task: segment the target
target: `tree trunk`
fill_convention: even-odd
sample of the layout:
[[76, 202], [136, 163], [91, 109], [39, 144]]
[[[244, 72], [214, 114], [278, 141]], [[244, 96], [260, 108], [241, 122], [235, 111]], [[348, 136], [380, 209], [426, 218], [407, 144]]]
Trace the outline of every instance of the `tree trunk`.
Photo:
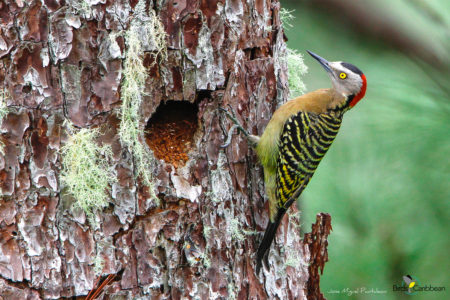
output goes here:
[[[117, 274], [103, 290], [102, 299], [143, 297], [149, 299], [320, 299], [318, 268], [326, 262], [326, 238], [331, 228], [329, 216], [319, 214], [315, 229], [304, 241], [299, 238], [299, 221], [292, 212], [284, 218], [269, 257], [270, 269], [255, 274], [255, 252], [268, 219], [268, 206], [264, 196], [263, 173], [254, 152], [242, 136], [233, 137], [231, 146], [225, 149], [220, 147], [231, 124], [219, 111], [220, 107], [232, 107], [239, 119], [251, 133], [261, 135], [275, 108], [287, 98], [287, 67], [284, 59], [286, 48], [279, 16], [279, 1], [204, 0], [146, 1], [145, 17], [136, 13], [138, 1], [74, 0], [48, 0], [42, 1], [7, 1], [0, 4], [0, 80], [8, 109], [0, 130], [4, 154], [0, 154], [0, 173], [2, 196], [0, 204], [0, 295], [5, 299], [49, 299], [87, 295], [100, 275]], [[118, 178], [105, 192], [109, 198], [109, 206], [95, 210], [93, 216], [73, 207], [77, 195], [70, 195], [60, 175], [64, 164], [61, 149], [80, 128], [100, 128], [99, 145], [110, 145], [113, 153], [110, 163], [112, 167], [111, 178]], [[139, 158], [120, 135], [125, 83], [130, 81], [124, 60], [132, 58], [129, 34], [133, 24], [147, 24], [153, 10], [164, 25], [165, 45], [146, 39], [145, 33], [138, 34], [142, 48], [136, 59], [142, 58], [146, 72], [145, 85], [140, 87], [142, 99], [139, 111], [140, 142], [155, 160], [145, 168], [153, 174], [148, 185], [138, 170]]]

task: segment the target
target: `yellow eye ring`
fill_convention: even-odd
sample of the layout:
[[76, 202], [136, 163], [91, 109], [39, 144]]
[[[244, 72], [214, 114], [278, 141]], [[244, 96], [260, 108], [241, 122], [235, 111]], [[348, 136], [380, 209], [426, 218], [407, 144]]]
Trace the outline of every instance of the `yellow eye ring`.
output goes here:
[[339, 77], [342, 79], [345, 79], [347, 77], [346, 73], [342, 73], [344, 72], [340, 73]]

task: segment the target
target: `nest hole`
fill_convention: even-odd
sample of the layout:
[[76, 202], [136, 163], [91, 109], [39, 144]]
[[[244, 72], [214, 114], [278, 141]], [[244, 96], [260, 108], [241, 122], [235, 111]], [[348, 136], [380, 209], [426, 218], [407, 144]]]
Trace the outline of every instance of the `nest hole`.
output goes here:
[[146, 128], [146, 140], [149, 147], [153, 150], [154, 154], [158, 159], [162, 159], [166, 162], [178, 167], [184, 165], [188, 159], [188, 153], [194, 146], [194, 135], [198, 127], [198, 108], [195, 104], [185, 101], [168, 101], [159, 106], [148, 122]]

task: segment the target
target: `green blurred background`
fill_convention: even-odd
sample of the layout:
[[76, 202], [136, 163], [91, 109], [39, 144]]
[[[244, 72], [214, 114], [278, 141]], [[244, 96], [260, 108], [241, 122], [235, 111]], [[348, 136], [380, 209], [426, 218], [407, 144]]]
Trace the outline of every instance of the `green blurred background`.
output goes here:
[[[282, 8], [292, 10], [295, 17], [285, 29], [289, 47], [301, 52], [310, 71], [303, 77], [308, 91], [332, 86], [328, 77], [320, 65], [305, 52], [310, 50], [331, 61], [347, 61], [357, 66], [367, 75], [368, 89], [365, 97], [354, 109], [347, 113], [339, 134], [302, 197], [299, 205], [303, 212], [303, 231], [309, 231], [317, 213], [326, 212], [331, 213], [333, 230], [329, 240], [329, 261], [325, 266], [320, 288], [327, 299], [437, 299], [449, 299], [450, 207], [450, 96], [449, 66], [450, 48], [450, 0], [426, 0], [395, 1], [379, 0], [354, 1], [348, 0], [282, 1]], [[391, 291], [394, 284], [400, 285], [405, 274], [417, 277], [422, 285], [446, 286], [447, 292], [424, 292], [411, 296]], [[343, 289], [355, 290], [363, 287], [388, 292], [384, 294], [357, 294], [350, 297], [342, 293]], [[331, 290], [340, 291], [340, 294], [329, 293]]]

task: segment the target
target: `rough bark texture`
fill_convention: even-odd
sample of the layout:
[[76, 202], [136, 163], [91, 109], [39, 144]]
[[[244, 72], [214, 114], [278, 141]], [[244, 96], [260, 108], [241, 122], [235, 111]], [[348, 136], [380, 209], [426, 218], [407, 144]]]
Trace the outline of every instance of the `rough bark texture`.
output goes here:
[[[299, 238], [298, 221], [291, 217], [284, 218], [269, 258], [271, 269], [255, 274], [254, 254], [268, 218], [268, 209], [265, 201], [262, 170], [245, 139], [236, 135], [231, 146], [224, 150], [220, 146], [231, 123], [219, 113], [218, 108], [230, 105], [250, 132], [260, 135], [276, 107], [287, 98], [286, 66], [282, 58], [286, 49], [279, 17], [280, 2], [267, 0], [203, 0], [149, 1], [146, 9], [155, 9], [163, 23], [167, 34], [167, 60], [154, 65], [151, 52], [146, 53], [144, 62], [148, 67], [147, 94], [141, 108], [141, 124], [151, 130], [149, 147], [163, 147], [155, 142], [167, 126], [175, 130], [190, 126], [186, 137], [175, 136], [178, 159], [171, 159], [172, 146], [164, 153], [159, 150], [153, 179], [160, 206], [149, 200], [149, 192], [135, 176], [132, 154], [121, 145], [118, 135], [122, 62], [126, 51], [125, 37], [119, 33], [128, 28], [137, 2], [100, 0], [79, 1], [43, 0], [39, 1], [0, 1], [0, 81], [10, 94], [7, 104], [10, 110], [1, 127], [1, 139], [5, 145], [5, 155], [0, 154], [0, 185], [3, 195], [0, 202], [0, 295], [5, 299], [45, 299], [86, 295], [93, 287], [97, 277], [94, 272], [95, 258], [103, 261], [102, 275], [118, 274], [101, 297], [164, 299], [304, 299], [308, 292], [310, 250]], [[64, 194], [59, 175], [61, 168], [60, 148], [68, 140], [65, 119], [82, 128], [101, 127], [103, 133], [99, 142], [113, 145], [116, 182], [109, 192], [111, 205], [97, 214], [98, 226], [91, 225], [83, 213], [72, 210], [73, 198]], [[167, 106], [163, 112], [174, 118], [150, 120], [161, 103], [169, 100], [191, 102], [191, 106]], [[88, 5], [89, 11], [83, 11], [74, 4], [82, 2]], [[115, 33], [118, 47], [113, 47], [109, 36]], [[183, 119], [185, 109], [190, 111], [188, 119]]]
[[306, 233], [304, 237], [304, 243], [308, 246], [310, 254], [309, 263], [309, 278], [307, 284], [308, 293], [309, 298], [320, 300], [326, 299], [320, 291], [320, 282], [319, 267], [322, 275], [323, 273], [324, 266], [328, 259], [328, 254], [327, 249], [328, 243], [327, 238], [332, 229], [331, 222], [331, 216], [325, 213], [321, 213], [316, 216], [316, 223], [312, 225], [312, 233]]

